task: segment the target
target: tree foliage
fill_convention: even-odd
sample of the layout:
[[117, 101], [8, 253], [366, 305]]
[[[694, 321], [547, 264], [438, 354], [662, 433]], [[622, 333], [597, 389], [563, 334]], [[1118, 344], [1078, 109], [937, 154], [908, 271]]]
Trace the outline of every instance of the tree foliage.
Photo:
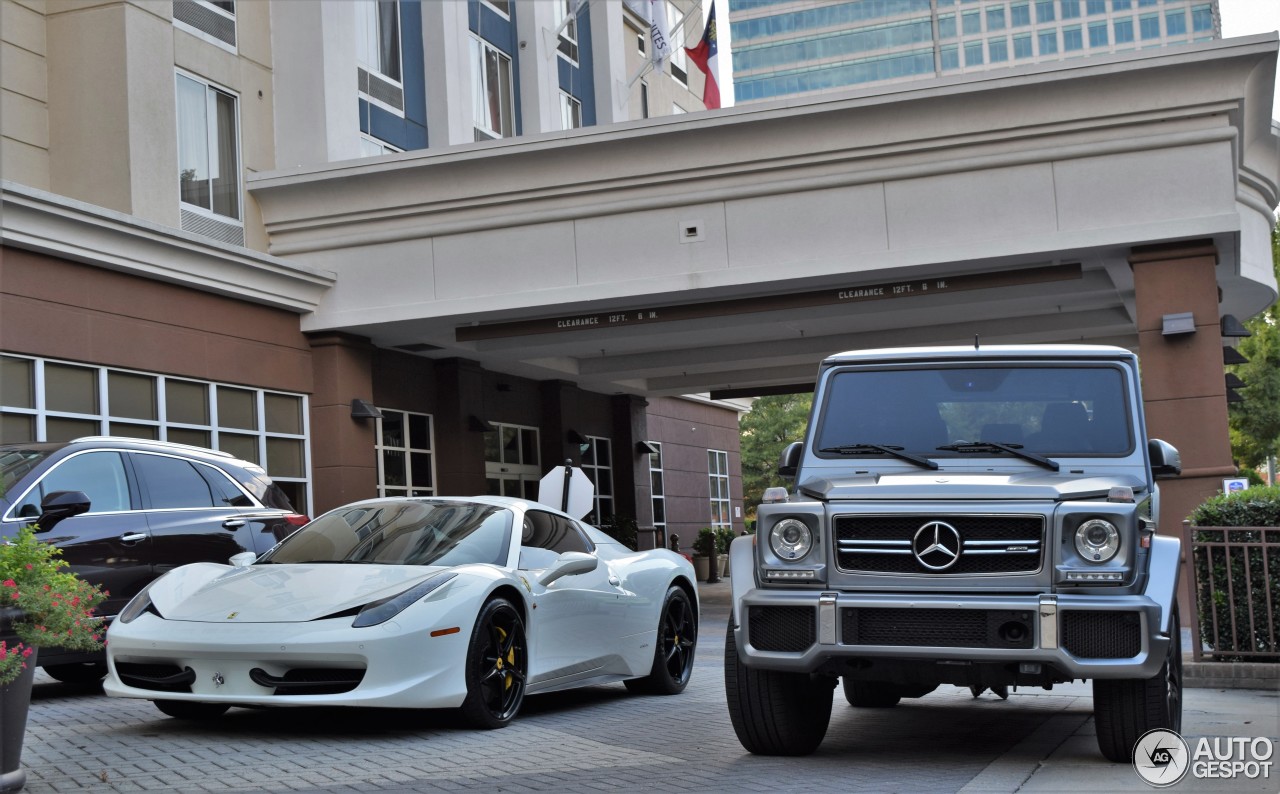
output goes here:
[[[1237, 350], [1250, 361], [1229, 368], [1247, 384], [1237, 390], [1244, 402], [1230, 404], [1229, 421], [1233, 456], [1242, 467], [1253, 468], [1263, 464], [1268, 456], [1280, 454], [1280, 300], [1262, 313], [1244, 323], [1252, 335], [1240, 340]], [[1280, 226], [1272, 232], [1273, 266], [1280, 282]]]
[[749, 515], [753, 513], [767, 487], [787, 485], [777, 474], [778, 459], [783, 449], [791, 442], [802, 440], [812, 405], [812, 393], [760, 397], [754, 402], [751, 411], [744, 415], [740, 423], [741, 439], [741, 453], [744, 500]]

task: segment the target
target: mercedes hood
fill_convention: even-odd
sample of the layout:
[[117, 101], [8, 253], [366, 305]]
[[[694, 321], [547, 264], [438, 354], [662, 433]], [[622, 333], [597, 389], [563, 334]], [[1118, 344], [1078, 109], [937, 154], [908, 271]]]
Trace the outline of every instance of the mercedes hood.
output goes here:
[[1062, 472], [1033, 471], [1021, 472], [934, 472], [880, 474], [871, 472], [846, 476], [807, 479], [798, 485], [799, 492], [824, 501], [849, 500], [895, 500], [912, 499], [979, 500], [1025, 500], [1060, 501], [1105, 498], [1112, 487], [1128, 486], [1137, 494], [1144, 492], [1144, 480], [1125, 474], [1085, 475]]

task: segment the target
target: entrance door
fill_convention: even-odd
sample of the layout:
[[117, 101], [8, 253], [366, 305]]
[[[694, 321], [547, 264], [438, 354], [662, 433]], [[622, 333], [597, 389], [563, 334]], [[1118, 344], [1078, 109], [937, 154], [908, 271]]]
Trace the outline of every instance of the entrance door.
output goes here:
[[485, 432], [486, 471], [487, 491], [488, 495], [499, 495], [536, 501], [539, 481], [542, 475], [538, 451], [538, 428], [492, 423], [496, 430]]

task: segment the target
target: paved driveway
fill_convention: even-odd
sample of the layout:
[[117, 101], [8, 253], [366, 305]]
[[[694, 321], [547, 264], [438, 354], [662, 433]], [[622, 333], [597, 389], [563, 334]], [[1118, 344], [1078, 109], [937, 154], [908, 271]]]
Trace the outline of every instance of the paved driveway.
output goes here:
[[[1014, 693], [1006, 703], [988, 694], [979, 700], [952, 686], [888, 710], [854, 710], [837, 693], [831, 728], [817, 754], [801, 760], [752, 757], [737, 742], [726, 714], [722, 673], [728, 585], [708, 586], [696, 668], [689, 690], [677, 697], [631, 697], [620, 684], [529, 698], [519, 719], [502, 731], [474, 731], [461, 728], [448, 713], [383, 710], [233, 710], [217, 722], [193, 724], [165, 718], [148, 702], [105, 698], [97, 688], [77, 688], [38, 678], [24, 753], [29, 793], [169, 791], [315, 791], [319, 792], [502, 791], [604, 792], [608, 791], [879, 792], [1147, 791], [1130, 766], [1104, 762], [1093, 743], [1089, 687], [1081, 685]], [[1280, 735], [1280, 699], [1275, 692], [1188, 690], [1184, 736]], [[1274, 771], [1270, 781], [1236, 781], [1215, 787], [1187, 778], [1175, 789], [1274, 792], [1279, 788]]]

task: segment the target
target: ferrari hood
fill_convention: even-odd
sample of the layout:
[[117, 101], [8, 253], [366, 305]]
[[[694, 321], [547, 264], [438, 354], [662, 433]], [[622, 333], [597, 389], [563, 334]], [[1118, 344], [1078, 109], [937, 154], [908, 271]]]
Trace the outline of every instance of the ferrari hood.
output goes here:
[[353, 609], [397, 594], [445, 569], [437, 567], [393, 565], [298, 564], [237, 567], [208, 563], [183, 566], [160, 579], [150, 588], [150, 597], [155, 607], [166, 620], [226, 623], [230, 621], [241, 623], [305, 622]]
[[849, 476], [811, 479], [804, 482], [798, 489], [824, 500], [930, 498], [963, 499], [1063, 500], [1103, 498], [1112, 486], [1128, 486], [1139, 492], [1143, 490], [1143, 480], [1123, 474], [1091, 475], [1045, 472], [935, 472], [881, 475], [872, 473]]

